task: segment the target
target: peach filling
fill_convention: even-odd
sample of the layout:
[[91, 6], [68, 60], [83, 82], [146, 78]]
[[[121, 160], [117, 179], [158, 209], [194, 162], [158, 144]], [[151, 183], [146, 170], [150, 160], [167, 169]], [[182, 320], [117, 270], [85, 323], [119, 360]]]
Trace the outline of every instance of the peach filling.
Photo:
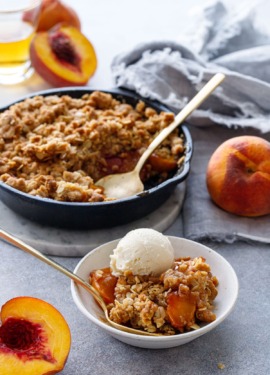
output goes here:
[[133, 275], [130, 271], [126, 271], [118, 277], [113, 275], [110, 268], [106, 268], [95, 270], [90, 273], [90, 283], [99, 293], [107, 305], [110, 317], [114, 322], [150, 332], [159, 332], [170, 335], [180, 333], [199, 328], [197, 323], [204, 322], [208, 323], [213, 321], [217, 318], [213, 312], [214, 306], [213, 302], [217, 294], [218, 279], [212, 275], [210, 267], [201, 256], [196, 258], [183, 258], [175, 259], [173, 266], [160, 276], [142, 275]]

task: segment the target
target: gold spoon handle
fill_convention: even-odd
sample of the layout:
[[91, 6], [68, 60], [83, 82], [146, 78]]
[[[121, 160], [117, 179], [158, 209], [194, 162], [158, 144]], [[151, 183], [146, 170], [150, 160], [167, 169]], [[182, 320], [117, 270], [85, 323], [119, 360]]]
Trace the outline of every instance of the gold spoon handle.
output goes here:
[[51, 266], [65, 275], [84, 288], [90, 292], [102, 307], [104, 304], [103, 300], [95, 289], [91, 285], [69, 270], [63, 266], [52, 260], [37, 250], [26, 244], [22, 241], [16, 238], [3, 230], [0, 230], [0, 237], [6, 241], [10, 243], [24, 251], [34, 256], [40, 260]]
[[148, 158], [153, 152], [168, 135], [174, 130], [207, 98], [220, 84], [225, 78], [225, 75], [221, 73], [216, 73], [206, 84], [176, 116], [174, 120], [168, 127], [164, 128], [148, 147], [142, 155], [139, 160], [135, 168], [136, 172], [139, 173], [145, 162]]
[[63, 266], [52, 260], [37, 250], [26, 244], [22, 241], [13, 236], [5, 231], [0, 229], [0, 237], [9, 243], [26, 252], [34, 256], [40, 260], [51, 266], [65, 275], [81, 286], [85, 289], [92, 294], [103, 310], [106, 318], [109, 323], [116, 328], [123, 331], [127, 332], [141, 335], [154, 336], [159, 336], [162, 334], [156, 333], [151, 333], [144, 331], [142, 331], [113, 322], [109, 317], [107, 307], [104, 301], [97, 291], [88, 283], [72, 272]]

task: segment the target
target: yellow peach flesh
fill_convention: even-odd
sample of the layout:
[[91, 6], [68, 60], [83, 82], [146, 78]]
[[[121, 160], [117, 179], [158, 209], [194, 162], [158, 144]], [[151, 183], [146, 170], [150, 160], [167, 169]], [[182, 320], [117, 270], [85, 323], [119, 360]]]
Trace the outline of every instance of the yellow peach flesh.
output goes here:
[[97, 65], [97, 61], [95, 51], [89, 40], [75, 28], [70, 26], [61, 26], [59, 29], [61, 33], [67, 36], [75, 50], [76, 55], [78, 56], [79, 62], [78, 66], [74, 66], [64, 61], [59, 60], [54, 53], [49, 42], [49, 34], [46, 32], [38, 33], [32, 42], [30, 53], [32, 63], [37, 72], [46, 80], [46, 76], [52, 76], [51, 83], [55, 83], [57, 87], [57, 82], [61, 83], [82, 85], [86, 84], [89, 79], [95, 72]]
[[13, 373], [28, 375], [50, 375], [55, 374], [63, 369], [68, 356], [71, 343], [71, 337], [69, 328], [65, 320], [58, 310], [46, 302], [32, 297], [17, 297], [7, 302], [2, 308], [1, 312], [2, 326], [10, 318], [27, 321], [40, 327], [45, 338], [44, 346], [41, 350], [45, 353], [50, 353], [48, 361], [46, 359], [27, 358], [27, 354], [23, 353], [22, 359], [17, 351], [5, 350], [3, 343], [0, 347], [0, 361], [1, 375], [9, 375]]

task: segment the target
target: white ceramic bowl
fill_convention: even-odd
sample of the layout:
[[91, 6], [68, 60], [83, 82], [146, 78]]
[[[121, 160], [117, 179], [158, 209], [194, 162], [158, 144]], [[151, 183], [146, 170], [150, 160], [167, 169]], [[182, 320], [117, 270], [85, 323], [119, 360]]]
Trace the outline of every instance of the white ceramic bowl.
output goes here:
[[[224, 320], [232, 310], [235, 304], [238, 293], [238, 280], [235, 272], [230, 264], [221, 255], [209, 248], [196, 242], [182, 238], [168, 236], [173, 246], [175, 253], [175, 258], [183, 256], [191, 256], [189, 257], [203, 256], [211, 267], [212, 273], [219, 279], [218, 295], [215, 301], [215, 313], [217, 318], [214, 322], [206, 324], [202, 324], [200, 329], [184, 333], [171, 336], [145, 336], [127, 333], [116, 329], [104, 323], [104, 316], [102, 311], [89, 293], [81, 287], [77, 286], [73, 281], [71, 285], [72, 296], [75, 303], [81, 312], [90, 320], [116, 339], [131, 345], [144, 348], [157, 349], [173, 347], [187, 343], [212, 330]], [[89, 275], [92, 270], [109, 266], [109, 257], [119, 240], [115, 240], [100, 246], [86, 255], [78, 264], [74, 272], [84, 280], [88, 280]]]

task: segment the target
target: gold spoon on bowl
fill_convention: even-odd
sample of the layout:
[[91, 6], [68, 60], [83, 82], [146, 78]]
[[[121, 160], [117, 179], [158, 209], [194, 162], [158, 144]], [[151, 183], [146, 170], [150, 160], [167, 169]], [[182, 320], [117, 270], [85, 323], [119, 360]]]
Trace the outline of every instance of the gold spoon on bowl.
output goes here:
[[142, 168], [145, 162], [153, 152], [171, 132], [177, 128], [221, 83], [225, 79], [225, 75], [221, 73], [216, 73], [208, 82], [193, 98], [175, 117], [174, 121], [167, 127], [163, 129], [151, 143], [141, 156], [133, 171], [124, 173], [108, 175], [95, 182], [95, 185], [99, 185], [103, 187], [105, 193], [108, 198], [112, 198], [119, 199], [131, 196], [140, 193], [145, 189], [139, 175]]
[[96, 289], [91, 286], [91, 285], [81, 278], [63, 266], [52, 260], [37, 250], [28, 245], [19, 239], [10, 234], [5, 231], [0, 229], [0, 237], [9, 243], [22, 250], [34, 256], [45, 263], [59, 271], [71, 279], [77, 284], [81, 286], [93, 296], [99, 304], [103, 310], [107, 321], [111, 326], [119, 330], [134, 334], [150, 336], [161, 336], [162, 334], [155, 333], [151, 333], [124, 326], [116, 323], [110, 319], [108, 312], [107, 307], [104, 301]]

